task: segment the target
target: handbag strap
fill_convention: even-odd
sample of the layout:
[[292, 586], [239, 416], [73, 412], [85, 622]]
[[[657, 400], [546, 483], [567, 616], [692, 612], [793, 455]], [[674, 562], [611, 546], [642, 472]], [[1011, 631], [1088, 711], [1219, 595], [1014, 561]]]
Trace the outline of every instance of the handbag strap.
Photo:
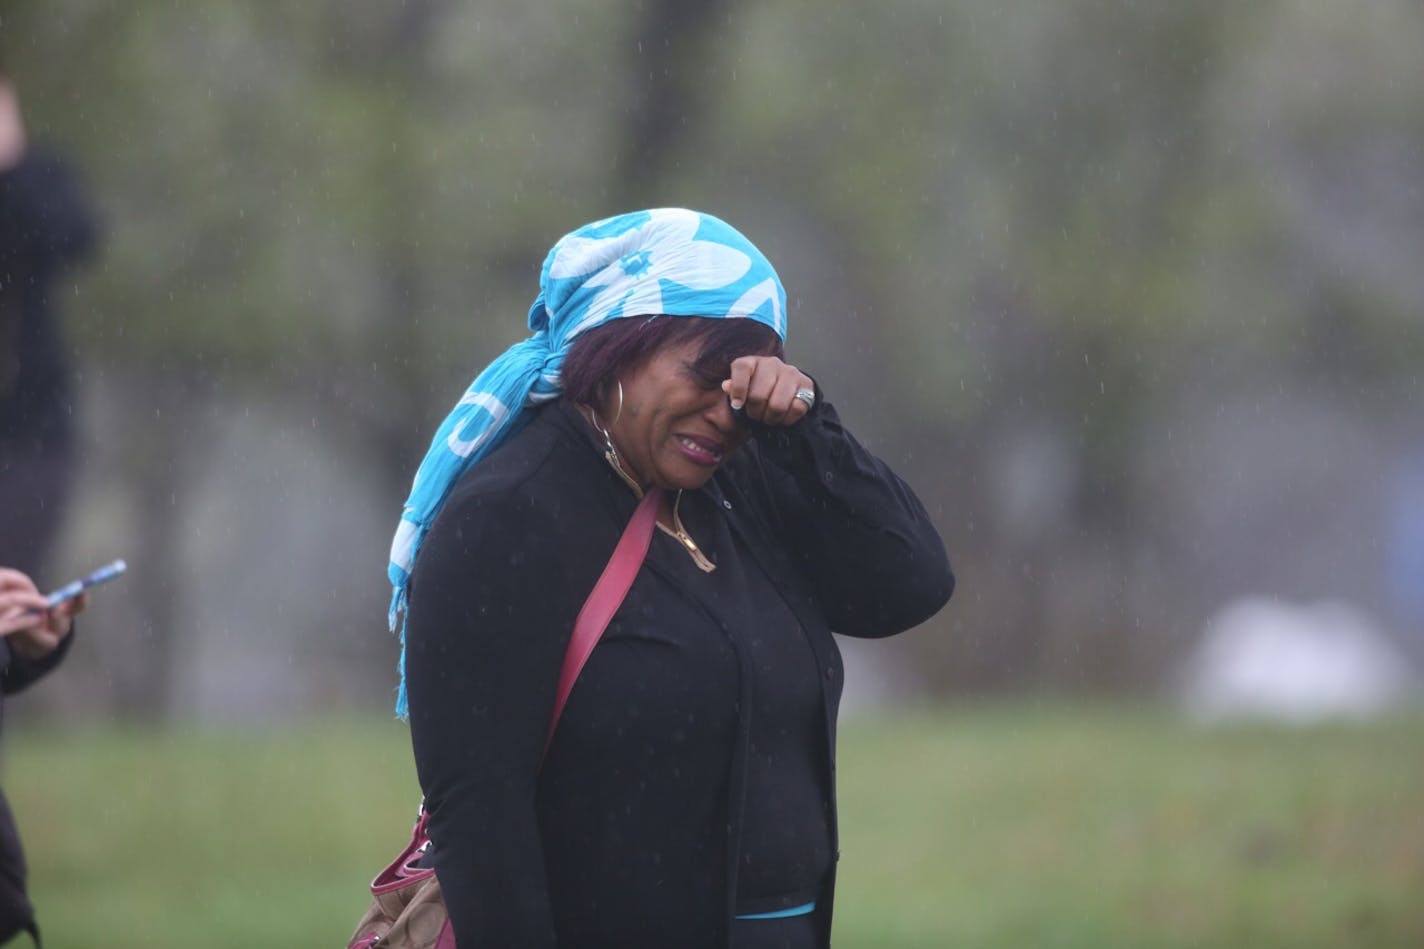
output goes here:
[[543, 751], [546, 755], [567, 700], [582, 669], [612, 618], [622, 603], [646, 556], [651, 540], [662, 492], [661, 488], [648, 488], [628, 523], [610, 559], [578, 614], [564, 658], [558, 682], [556, 699]]
[[[545, 756], [574, 683], [614, 614], [622, 603], [646, 556], [656, 521], [661, 489], [649, 488], [626, 526], [614, 551], [577, 617], [560, 673], [555, 704], [545, 743]], [[434, 875], [434, 869], [424, 865], [423, 857], [430, 842], [428, 831], [429, 814], [423, 798], [408, 846], [372, 880], [371, 889], [378, 902], [387, 893], [398, 891]]]

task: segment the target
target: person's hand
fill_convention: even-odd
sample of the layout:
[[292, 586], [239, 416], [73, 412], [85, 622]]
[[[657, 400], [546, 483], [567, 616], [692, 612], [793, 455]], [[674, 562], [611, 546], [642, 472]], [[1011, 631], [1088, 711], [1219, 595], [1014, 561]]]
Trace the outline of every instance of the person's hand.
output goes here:
[[17, 655], [30, 660], [42, 658], [54, 650], [72, 630], [72, 618], [87, 606], [88, 595], [81, 595], [49, 609], [45, 598], [26, 574], [9, 568], [0, 568], [0, 635], [7, 637], [11, 650]]
[[810, 411], [815, 397], [815, 383], [809, 376], [774, 356], [744, 356], [733, 360], [730, 367], [730, 377], [721, 384], [734, 410], [743, 410], [749, 419], [771, 426], [788, 426], [796, 423]]
[[0, 79], [0, 171], [6, 170], [19, 162], [26, 148], [27, 141], [19, 105], [18, 97], [12, 84], [4, 79]]

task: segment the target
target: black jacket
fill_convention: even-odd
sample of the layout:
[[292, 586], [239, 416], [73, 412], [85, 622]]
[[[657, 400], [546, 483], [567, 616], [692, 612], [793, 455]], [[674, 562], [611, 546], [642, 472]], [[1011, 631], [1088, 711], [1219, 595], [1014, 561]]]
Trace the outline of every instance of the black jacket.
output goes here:
[[91, 253], [97, 241], [97, 222], [87, 193], [75, 171], [56, 155], [32, 148], [11, 168], [0, 170], [0, 450], [50, 448], [67, 443], [72, 436], [71, 375], [68, 352], [53, 313], [53, 287], [65, 269]]
[[[725, 947], [732, 915], [749, 910], [738, 880], [748, 862], [743, 827], [768, 824], [759, 811], [787, 794], [822, 802], [826, 844], [829, 865], [817, 880], [822, 942], [828, 942], [835, 859], [834, 744], [843, 667], [831, 631], [861, 637], [890, 636], [928, 618], [948, 600], [954, 582], [941, 540], [911, 490], [845, 432], [831, 406], [821, 400], [809, 416], [790, 429], [766, 429], [727, 461], [704, 489], [684, 497], [684, 516], [696, 538], [722, 537], [719, 558], [755, 588], [750, 597], [713, 597], [681, 547], [658, 533], [630, 592], [575, 686], [541, 771], [541, 757], [559, 669], [574, 619], [637, 503], [632, 493], [605, 462], [592, 433], [575, 410], [561, 402], [541, 409], [529, 426], [460, 479], [424, 542], [411, 582], [406, 659], [414, 752], [431, 819], [434, 863], [461, 947]], [[810, 687], [818, 737], [805, 752], [814, 787], [778, 788], [751, 753], [752, 737], [778, 725], [757, 719], [756, 696], [783, 683]], [[803, 661], [760, 669], [752, 639], [767, 619], [749, 603], [773, 603], [804, 636]], [[754, 801], [747, 798], [748, 774], [761, 774]]]
[[[22, 931], [30, 932], [38, 941], [38, 934], [33, 909], [27, 896], [27, 868], [17, 826], [4, 795], [0, 792], [0, 943], [4, 943]], [[0, 638], [0, 696], [6, 696], [23, 690], [57, 666], [67, 653], [74, 638], [72, 634], [63, 640], [55, 650], [41, 660], [29, 660], [13, 654], [7, 639]], [[0, 722], [3, 721], [3, 697], [0, 697]]]

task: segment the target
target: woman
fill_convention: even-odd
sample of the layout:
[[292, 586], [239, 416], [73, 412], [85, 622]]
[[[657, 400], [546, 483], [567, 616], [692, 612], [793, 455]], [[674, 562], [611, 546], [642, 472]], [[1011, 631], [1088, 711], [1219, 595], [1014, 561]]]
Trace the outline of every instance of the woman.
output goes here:
[[[562, 238], [545, 261], [530, 323], [535, 335], [486, 368], [440, 430], [420, 471], [393, 546], [394, 614], [405, 609], [403, 672], [416, 764], [430, 816], [433, 862], [460, 947], [812, 947], [828, 945], [836, 858], [834, 732], [843, 670], [831, 632], [880, 638], [931, 617], [948, 599], [954, 583], [942, 544], [910, 488], [851, 438], [811, 377], [782, 360], [786, 297], [772, 266], [742, 235], [715, 217], [663, 208], [599, 221]], [[663, 488], [658, 527], [637, 578], [578, 679], [545, 754], [558, 676], [573, 622], [645, 489]]]

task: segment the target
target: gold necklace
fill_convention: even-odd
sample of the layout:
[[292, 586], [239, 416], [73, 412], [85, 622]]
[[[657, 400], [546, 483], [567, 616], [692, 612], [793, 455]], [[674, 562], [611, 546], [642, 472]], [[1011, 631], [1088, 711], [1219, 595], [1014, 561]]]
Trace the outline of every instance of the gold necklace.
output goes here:
[[[678, 541], [691, 557], [700, 570], [709, 573], [716, 569], [716, 564], [706, 557], [686, 529], [680, 518], [680, 506], [683, 490], [679, 489], [675, 497], [672, 509], [673, 528], [669, 528], [657, 520], [657, 527]], [[599, 424], [596, 414], [590, 405], [588, 409], [590, 422], [603, 436], [606, 448], [604, 458], [640, 500], [643, 496], [644, 490], [637, 480], [623, 467], [620, 457], [608, 431]]]
[[666, 533], [675, 538], [689, 554], [700, 570], [709, 573], [716, 569], [716, 564], [707, 558], [702, 552], [694, 540], [686, 530], [680, 518], [679, 510], [683, 492], [679, 490], [674, 501], [672, 515], [674, 528], [668, 528], [660, 522], [656, 525]]

